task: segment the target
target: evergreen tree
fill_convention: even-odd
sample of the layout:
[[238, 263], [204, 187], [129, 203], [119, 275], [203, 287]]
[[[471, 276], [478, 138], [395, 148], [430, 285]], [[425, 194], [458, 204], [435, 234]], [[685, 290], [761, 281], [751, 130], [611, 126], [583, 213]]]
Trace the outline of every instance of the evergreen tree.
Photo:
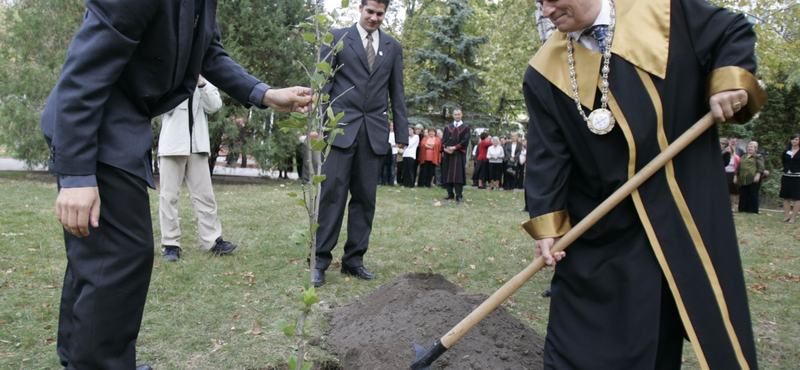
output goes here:
[[[316, 53], [301, 38], [296, 26], [314, 13], [315, 1], [279, 0], [251, 0], [246, 2], [232, 1], [219, 2], [217, 11], [222, 43], [228, 53], [249, 72], [266, 83], [278, 87], [301, 85], [306, 81], [306, 75], [300, 63], [309, 67]], [[294, 156], [294, 148], [283, 142], [284, 138], [276, 132], [279, 128], [271, 123], [283, 119], [270, 110], [252, 109], [248, 111], [230, 98], [224, 97], [225, 109], [209, 118], [209, 124], [212, 152], [216, 152], [223, 145], [243, 155], [252, 154], [262, 168], [274, 167], [279, 163], [285, 163]], [[233, 117], [247, 117], [245, 128], [230, 124]], [[210, 158], [211, 166], [216, 158]]]
[[422, 91], [410, 95], [408, 102], [412, 116], [439, 125], [445, 124], [454, 108], [460, 107], [473, 125], [484, 126], [489, 124], [490, 120], [483, 114], [490, 109], [478, 90], [483, 83], [477, 74], [481, 68], [477, 62], [479, 48], [489, 39], [485, 36], [472, 36], [468, 34], [469, 26], [468, 21], [474, 10], [466, 2], [459, 0], [447, 0], [444, 15], [419, 17], [430, 26], [427, 45], [416, 50], [414, 54], [415, 63], [421, 68], [416, 81], [421, 85]]

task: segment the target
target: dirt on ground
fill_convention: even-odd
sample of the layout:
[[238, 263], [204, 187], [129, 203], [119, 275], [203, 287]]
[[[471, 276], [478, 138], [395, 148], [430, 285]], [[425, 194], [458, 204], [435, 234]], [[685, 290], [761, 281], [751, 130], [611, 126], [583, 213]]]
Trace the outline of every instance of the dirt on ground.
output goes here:
[[[410, 273], [398, 277], [362, 297], [358, 297], [344, 305], [329, 312], [326, 318], [330, 324], [330, 330], [324, 339], [323, 347], [339, 356], [345, 370], [383, 370], [408, 369], [416, 357], [411, 344], [417, 343], [428, 349], [488, 297], [483, 295], [467, 293], [440, 275]], [[512, 316], [504, 308], [499, 307], [465, 335], [431, 365], [431, 369], [476, 370], [525, 370], [542, 368], [543, 339], [529, 327]]]

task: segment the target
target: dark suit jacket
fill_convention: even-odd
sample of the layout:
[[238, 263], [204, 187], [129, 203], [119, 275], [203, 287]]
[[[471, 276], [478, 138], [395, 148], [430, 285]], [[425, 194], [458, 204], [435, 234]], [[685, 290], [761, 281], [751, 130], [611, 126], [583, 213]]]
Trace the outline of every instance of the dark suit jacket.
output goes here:
[[[504, 146], [504, 155], [505, 153], [504, 161], [507, 162], [512, 158], [511, 151], [511, 146], [512, 144], [509, 140]], [[518, 141], [516, 148], [513, 158], [514, 158], [514, 163], [518, 164], [520, 159], [520, 155], [522, 148], [522, 144]]]
[[[402, 47], [398, 41], [380, 30], [380, 43], [372, 71], [369, 71], [366, 54], [356, 24], [349, 28], [332, 30], [334, 37], [333, 46], [341, 39], [344, 44], [343, 49], [335, 55], [331, 61], [332, 69], [341, 68], [324, 88], [323, 92], [329, 94], [331, 100], [336, 99], [332, 104], [334, 113], [345, 112], [337, 127], [344, 130], [344, 134], [335, 136], [332, 146], [346, 148], [351, 146], [362, 124], [365, 124], [372, 148], [377, 155], [385, 155], [391, 148], [388, 142], [389, 132], [388, 113], [389, 97], [391, 101], [396, 144], [408, 144], [408, 124], [404, 96]], [[325, 45], [320, 52], [323, 57], [329, 53], [331, 45]]]
[[120, 0], [88, 0], [84, 21], [70, 45], [62, 72], [45, 106], [41, 126], [51, 151], [50, 169], [63, 175], [93, 175], [97, 161], [117, 167], [146, 180], [150, 186], [154, 186], [150, 158], [153, 141], [150, 119], [171, 109], [188, 98], [196, 86], [199, 73], [245, 106], [259, 80], [251, 76], [228, 56], [220, 43], [220, 36], [216, 18], [217, 0], [206, 0], [197, 23], [197, 32], [193, 32], [195, 13], [194, 1]]

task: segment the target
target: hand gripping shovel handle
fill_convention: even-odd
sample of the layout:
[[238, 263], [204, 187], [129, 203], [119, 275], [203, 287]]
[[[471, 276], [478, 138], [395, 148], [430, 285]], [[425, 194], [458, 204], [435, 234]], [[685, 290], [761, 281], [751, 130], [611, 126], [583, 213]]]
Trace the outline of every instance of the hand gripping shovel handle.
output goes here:
[[[715, 123], [711, 113], [707, 113], [662, 152], [618, 189], [595, 209], [556, 242], [551, 249], [551, 253], [562, 251], [566, 248], [648, 179], [710, 127]], [[505, 284], [439, 340], [427, 351], [421, 346], [415, 343], [414, 347], [417, 353], [416, 360], [411, 366], [411, 370], [429, 370], [431, 364], [464, 335], [515, 292], [538, 271], [545, 266], [543, 258], [539, 257]]]

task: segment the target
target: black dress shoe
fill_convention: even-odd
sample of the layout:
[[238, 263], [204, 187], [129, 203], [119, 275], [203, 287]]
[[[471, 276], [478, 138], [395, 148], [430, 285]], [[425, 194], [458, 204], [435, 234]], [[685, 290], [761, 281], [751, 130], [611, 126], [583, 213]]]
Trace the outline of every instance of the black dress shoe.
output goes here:
[[326, 284], [325, 277], [325, 270], [319, 269], [315, 269], [314, 275], [312, 283], [313, 283], [314, 287], [320, 287]]
[[362, 266], [352, 268], [348, 268], [342, 265], [341, 273], [344, 274], [354, 276], [360, 279], [367, 280], [371, 280], [375, 278], [375, 276]]

